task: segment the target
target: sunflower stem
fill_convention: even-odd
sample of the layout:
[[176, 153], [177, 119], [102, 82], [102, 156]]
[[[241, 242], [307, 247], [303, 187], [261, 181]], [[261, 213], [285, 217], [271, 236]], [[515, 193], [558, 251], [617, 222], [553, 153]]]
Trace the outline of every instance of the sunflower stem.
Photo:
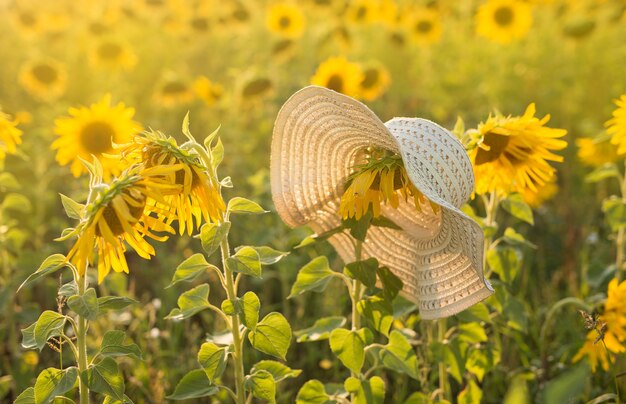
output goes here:
[[[615, 263], [616, 271], [616, 277], [620, 282], [626, 278], [626, 271], [624, 267], [624, 251], [625, 235], [626, 227], [622, 226], [618, 229], [618, 231], [616, 242], [616, 259]], [[626, 204], [626, 160], [625, 163], [625, 172], [621, 179], [620, 189], [621, 193], [622, 202]]]
[[[486, 215], [484, 219], [484, 223], [485, 227], [494, 227], [496, 224], [495, 217], [496, 219], [497, 210], [500, 201], [496, 193], [492, 192], [489, 197], [489, 199], [483, 198], [485, 205]], [[489, 231], [488, 235], [484, 238], [484, 248], [483, 259], [486, 260], [487, 254], [493, 241], [493, 232]], [[485, 276], [490, 276], [490, 269], [488, 265], [485, 265]]]
[[[441, 392], [441, 396], [443, 400], [451, 401], [449, 385], [448, 381], [446, 365], [444, 361], [440, 361], [438, 365], [439, 377], [439, 388]], [[445, 338], [447, 331], [447, 323], [446, 318], [441, 318], [443, 319], [438, 320], [438, 332], [437, 337], [439, 343], [444, 344]]]
[[[235, 351], [232, 356], [235, 363], [236, 399], [237, 404], [245, 404], [246, 400], [244, 384], [243, 348], [243, 340], [240, 331], [240, 327], [238, 313], [232, 314], [231, 329]], [[232, 270], [226, 265], [226, 261], [230, 254], [228, 241], [226, 237], [220, 245], [222, 256], [222, 261], [226, 283], [226, 292], [229, 300], [234, 301], [237, 297], [237, 293]]]
[[[77, 335], [78, 361], [78, 368], [81, 375], [87, 370], [88, 363], [86, 343], [87, 324], [87, 320], [85, 317], [78, 315]], [[83, 377], [79, 377], [80, 404], [89, 404], [89, 388]], [[78, 278], [78, 292], [81, 297], [84, 295], [87, 285], [87, 275], [86, 272]]]

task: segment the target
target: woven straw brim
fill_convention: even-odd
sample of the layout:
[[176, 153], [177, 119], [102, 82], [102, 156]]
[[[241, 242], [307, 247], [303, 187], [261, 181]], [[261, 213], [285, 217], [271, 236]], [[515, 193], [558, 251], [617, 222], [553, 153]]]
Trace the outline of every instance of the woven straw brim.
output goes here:
[[[271, 180], [273, 200], [280, 216], [291, 228], [307, 224], [318, 234], [340, 226], [342, 220], [337, 213], [346, 180], [355, 164], [363, 162], [363, 149], [374, 146], [401, 154], [410, 179], [426, 197], [441, 207], [436, 214], [427, 203], [420, 214], [410, 202], [402, 202], [397, 210], [383, 205], [382, 214], [400, 226], [402, 230], [379, 227], [371, 227], [363, 247], [363, 259], [374, 256], [404, 282], [403, 295], [417, 304], [423, 319], [434, 319], [453, 315], [488, 297], [493, 291], [482, 275], [483, 234], [479, 225], [457, 208], [468, 199], [473, 187], [472, 167], [462, 145], [444, 129], [429, 121], [419, 119], [397, 118], [384, 125], [372, 111], [356, 100], [320, 87], [307, 87], [293, 95], [279, 112], [274, 129], [271, 158]], [[346, 263], [355, 260], [353, 243], [347, 234], [341, 233], [328, 239]]]

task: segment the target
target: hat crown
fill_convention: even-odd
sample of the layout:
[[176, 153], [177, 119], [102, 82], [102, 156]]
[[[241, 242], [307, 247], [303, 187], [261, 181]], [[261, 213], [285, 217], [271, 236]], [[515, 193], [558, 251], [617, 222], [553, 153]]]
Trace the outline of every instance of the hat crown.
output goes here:
[[458, 208], [466, 202], [473, 191], [474, 185], [473, 169], [468, 155], [461, 143], [448, 131], [434, 122], [419, 118], [394, 118], [385, 124], [398, 144], [407, 172], [415, 186], [431, 200], [439, 204], [443, 202]]

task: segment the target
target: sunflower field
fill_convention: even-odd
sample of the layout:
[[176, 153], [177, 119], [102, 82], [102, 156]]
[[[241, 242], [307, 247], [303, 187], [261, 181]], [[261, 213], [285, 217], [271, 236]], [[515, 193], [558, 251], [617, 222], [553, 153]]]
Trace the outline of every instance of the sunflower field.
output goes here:
[[346, 403], [367, 404], [390, 403], [626, 403], [626, 0], [141, 0], [0, 0], [0, 403]]

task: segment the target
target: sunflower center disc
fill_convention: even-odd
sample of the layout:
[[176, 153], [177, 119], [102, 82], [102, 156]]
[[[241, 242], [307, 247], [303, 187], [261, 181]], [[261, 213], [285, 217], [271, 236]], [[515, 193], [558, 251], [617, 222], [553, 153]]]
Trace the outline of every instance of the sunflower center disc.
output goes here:
[[499, 7], [494, 13], [494, 18], [496, 22], [496, 23], [502, 26], [507, 26], [511, 24], [513, 20], [514, 16], [513, 11], [508, 7]]
[[417, 23], [415, 28], [417, 32], [422, 33], [427, 33], [431, 31], [432, 29], [432, 23], [429, 21], [422, 20]]
[[163, 93], [168, 94], [177, 94], [185, 92], [187, 88], [183, 83], [177, 82], [169, 82], [163, 86]]
[[377, 69], [368, 69], [365, 73], [365, 77], [361, 84], [362, 88], [371, 88], [375, 86], [378, 82], [379, 77], [379, 73]]
[[342, 93], [343, 91], [343, 80], [341, 76], [335, 74], [331, 76], [328, 80], [327, 85], [326, 87], [332, 90]]
[[[124, 229], [117, 214], [112, 206], [112, 204], [108, 204], [104, 209], [102, 215], [103, 219], [107, 224], [114, 236], [118, 236], [124, 233]], [[134, 206], [127, 204], [130, 213], [134, 220], [127, 222], [131, 227], [135, 225], [138, 221], [141, 216], [142, 216], [145, 205], [145, 198], [143, 201], [135, 200], [138, 202], [144, 202], [138, 206]], [[97, 236], [102, 236], [98, 227], [96, 231]], [[118, 194], [117, 198], [121, 197]]]
[[50, 84], [56, 81], [58, 77], [58, 74], [54, 68], [48, 65], [44, 64], [38, 64], [32, 69], [32, 73], [37, 80], [42, 83], [46, 84]]
[[290, 19], [286, 16], [282, 16], [279, 21], [279, 26], [284, 29], [289, 27], [290, 25]]
[[122, 53], [122, 49], [118, 44], [110, 43], [103, 43], [98, 49], [98, 55], [103, 59], [109, 59], [107, 60], [115, 59]]
[[479, 147], [478, 150], [475, 161], [476, 165], [488, 163], [497, 159], [503, 152], [508, 144], [510, 140], [508, 136], [488, 132], [484, 137], [483, 144], [490, 147], [490, 150], [485, 150]]
[[94, 121], [84, 126], [80, 134], [81, 143], [85, 150], [93, 154], [100, 154], [109, 151], [112, 147], [112, 139], [114, 134], [114, 130], [108, 123], [104, 122]]

